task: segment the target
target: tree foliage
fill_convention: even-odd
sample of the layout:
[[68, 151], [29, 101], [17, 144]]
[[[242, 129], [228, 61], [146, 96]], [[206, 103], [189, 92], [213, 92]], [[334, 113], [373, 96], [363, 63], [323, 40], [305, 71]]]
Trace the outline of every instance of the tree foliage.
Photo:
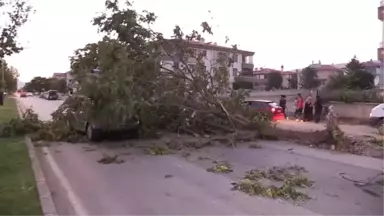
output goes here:
[[348, 87], [351, 89], [370, 89], [374, 87], [374, 76], [366, 70], [363, 64], [359, 62], [357, 58], [355, 56], [346, 66], [348, 82]]
[[367, 71], [362, 63], [361, 64], [355, 56], [346, 66], [345, 71], [346, 74], [338, 74], [334, 76], [331, 77], [326, 87], [329, 89], [338, 89], [359, 90], [365, 90], [374, 88], [374, 75], [373, 75]]
[[16, 68], [13, 67], [8, 65], [4, 60], [2, 63], [0, 61], [0, 80], [2, 75], [1, 73], [4, 71], [4, 87], [2, 81], [0, 81], [0, 90], [3, 90], [3, 86], [5, 92], [12, 92], [16, 90], [17, 88], [17, 81], [19, 74]]
[[64, 79], [49, 78], [41, 77], [35, 77], [29, 82], [27, 82], [23, 88], [25, 91], [32, 92], [43, 92], [49, 90], [56, 90], [63, 93], [64, 92], [66, 92], [67, 87], [66, 80]]
[[22, 47], [17, 41], [18, 31], [22, 25], [26, 23], [30, 14], [32, 7], [24, 0], [0, 0], [0, 15], [1, 19], [0, 28], [0, 58], [4, 58], [5, 56], [9, 56], [14, 53], [18, 53], [22, 51]]
[[304, 68], [301, 73], [300, 82], [302, 88], [306, 89], [310, 89], [317, 88], [320, 84], [320, 82], [318, 78], [316, 69], [312, 67], [309, 66], [309, 67]]
[[268, 76], [267, 89], [280, 89], [282, 86], [283, 78], [280, 72], [271, 72]]
[[[71, 109], [68, 115], [78, 112], [77, 104], [81, 103], [82, 110], [87, 116], [88, 120], [95, 119], [106, 127], [122, 123], [131, 119], [139, 119], [142, 134], [150, 134], [154, 131], [162, 130], [195, 134], [217, 133], [221, 132], [230, 133], [240, 129], [256, 127], [259, 119], [256, 114], [244, 107], [242, 101], [246, 95], [241, 91], [232, 91], [229, 95], [223, 96], [228, 90], [229, 86], [227, 66], [231, 64], [230, 53], [221, 56], [210, 66], [205, 65], [204, 60], [203, 50], [192, 50], [189, 45], [202, 39], [202, 34], [213, 34], [212, 29], [206, 21], [201, 23], [202, 31], [193, 31], [189, 34], [184, 33], [180, 27], [176, 25], [173, 31], [172, 39], [165, 39], [162, 33], [153, 31], [151, 27], [156, 19], [155, 14], [147, 11], [140, 13], [134, 10], [128, 1], [123, 7], [115, 0], [107, 0], [105, 4], [106, 8], [105, 12], [93, 20], [93, 24], [97, 26], [100, 32], [106, 35], [100, 42], [88, 44], [83, 48], [76, 51], [71, 60], [71, 70], [75, 82], [79, 83], [77, 95], [85, 96], [86, 100], [80, 99], [85, 97], [70, 97], [53, 116], [56, 120], [63, 109]], [[195, 59], [193, 67], [189, 63], [191, 58]], [[92, 69], [98, 69], [99, 73], [92, 73]]]

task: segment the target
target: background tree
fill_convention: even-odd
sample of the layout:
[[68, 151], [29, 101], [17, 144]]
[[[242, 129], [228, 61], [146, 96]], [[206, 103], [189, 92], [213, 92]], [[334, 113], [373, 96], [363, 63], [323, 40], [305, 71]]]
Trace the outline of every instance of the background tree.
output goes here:
[[38, 76], [39, 77], [35, 77], [29, 82], [25, 83], [24, 90], [30, 92], [42, 92], [50, 89], [50, 84], [48, 79], [47, 78]]
[[292, 74], [290, 78], [288, 80], [288, 87], [291, 89], [297, 89], [298, 85], [297, 86], [298, 82], [298, 77], [296, 73], [294, 74]]
[[283, 78], [280, 72], [272, 72], [268, 74], [267, 79], [267, 89], [280, 89], [282, 86]]
[[22, 25], [26, 23], [29, 17], [32, 7], [24, 0], [0, 0], [0, 15], [1, 19], [0, 26], [0, 58], [4, 58], [5, 56], [9, 56], [15, 53], [19, 53], [23, 49], [21, 45], [17, 42], [18, 31]]
[[303, 69], [301, 73], [300, 83], [302, 88], [307, 89], [311, 89], [316, 88], [320, 85], [320, 81], [318, 79], [317, 72], [315, 68], [311, 67], [307, 67]]
[[374, 88], [374, 75], [370, 73], [367, 71], [362, 63], [361, 64], [355, 56], [346, 66], [346, 69], [348, 81], [348, 85], [350, 89], [361, 89], [361, 90]]
[[326, 88], [331, 89], [338, 89], [359, 90], [363, 90], [370, 89], [374, 88], [374, 75], [367, 71], [362, 63], [361, 64], [355, 56], [346, 66], [345, 71], [344, 69], [345, 74], [341, 73], [331, 77], [328, 83], [327, 84]]
[[49, 78], [48, 80], [47, 78], [47, 84], [49, 87], [49, 89], [53, 90], [57, 90], [57, 91], [62, 93], [66, 92], [67, 86], [66, 80], [64, 79]]
[[[13, 92], [17, 90], [17, 80], [19, 75], [17, 69], [8, 65], [5, 60], [4, 62], [3, 60], [2, 65], [0, 62], [0, 71], [4, 71], [4, 83], [0, 81], [0, 90], [3, 90], [3, 88], [5, 92]], [[1, 73], [0, 75], [0, 80], [1, 78]]]

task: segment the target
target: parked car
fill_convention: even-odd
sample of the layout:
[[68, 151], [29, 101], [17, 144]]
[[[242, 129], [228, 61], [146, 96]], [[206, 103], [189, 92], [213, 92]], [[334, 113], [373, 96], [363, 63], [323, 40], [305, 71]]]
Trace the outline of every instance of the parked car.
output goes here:
[[27, 97], [29, 97], [33, 96], [33, 93], [32, 92], [28, 92], [26, 93]]
[[[82, 102], [70, 108], [64, 109], [64, 115], [66, 115], [68, 120], [67, 125], [72, 129], [79, 132], [85, 133], [88, 140], [98, 142], [96, 141], [101, 141], [106, 133], [115, 132], [122, 132], [133, 135], [132, 134], [136, 137], [138, 136], [139, 126], [139, 121], [136, 119], [132, 119], [122, 120], [113, 124], [112, 126], [104, 124], [99, 118], [95, 117], [90, 117], [89, 113], [85, 104], [91, 104], [90, 99], [80, 95], [68, 96], [67, 100], [72, 100], [74, 99]], [[60, 106], [65, 106], [65, 102], [64, 104]], [[61, 108], [59, 106], [59, 111]]]
[[44, 99], [51, 100], [57, 100], [59, 97], [58, 92], [55, 90], [50, 90], [46, 92], [44, 97], [46, 98]]
[[257, 111], [268, 114], [271, 118], [272, 121], [282, 120], [285, 119], [284, 112], [283, 114], [283, 109], [274, 102], [270, 100], [263, 100], [251, 99], [247, 99], [245, 102], [249, 105], [251, 109], [255, 109]]
[[369, 115], [371, 125], [375, 127], [381, 128], [381, 131], [384, 123], [384, 103], [382, 103], [374, 107], [371, 111]]

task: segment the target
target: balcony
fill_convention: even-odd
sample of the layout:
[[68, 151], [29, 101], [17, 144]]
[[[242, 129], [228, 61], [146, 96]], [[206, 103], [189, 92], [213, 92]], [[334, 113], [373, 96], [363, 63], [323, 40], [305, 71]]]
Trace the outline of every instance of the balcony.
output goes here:
[[253, 63], [242, 63], [242, 69], [246, 69], [253, 70], [254, 66]]

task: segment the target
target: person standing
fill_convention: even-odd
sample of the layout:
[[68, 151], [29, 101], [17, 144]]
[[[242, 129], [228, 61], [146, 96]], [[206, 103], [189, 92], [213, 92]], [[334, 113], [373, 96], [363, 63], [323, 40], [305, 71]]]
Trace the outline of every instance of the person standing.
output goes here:
[[284, 115], [284, 116], [287, 120], [286, 109], [286, 97], [285, 95], [281, 95], [280, 102], [279, 100], [279, 105], [282, 109], [282, 111]]
[[323, 106], [321, 97], [318, 94], [316, 97], [316, 100], [314, 104], [315, 114], [314, 122], [315, 121], [317, 123], [321, 122], [320, 121]]
[[306, 99], [304, 103], [304, 121], [312, 121], [313, 119], [313, 99], [311, 95], [309, 95]]
[[296, 110], [295, 111], [295, 115], [296, 121], [300, 121], [302, 116], [303, 110], [303, 99], [300, 93], [297, 96], [295, 103]]

